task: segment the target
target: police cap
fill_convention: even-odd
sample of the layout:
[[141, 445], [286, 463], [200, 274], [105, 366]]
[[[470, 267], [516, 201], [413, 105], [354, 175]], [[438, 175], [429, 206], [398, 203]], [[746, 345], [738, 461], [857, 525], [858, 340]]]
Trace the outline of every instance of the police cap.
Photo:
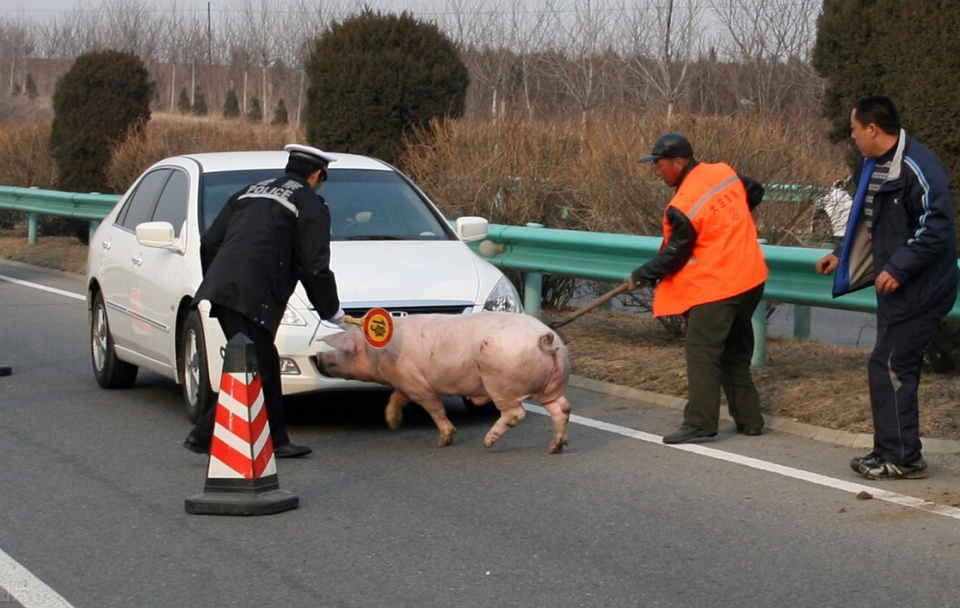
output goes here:
[[290, 154], [289, 160], [301, 163], [306, 163], [318, 168], [325, 168], [330, 163], [337, 160], [327, 153], [317, 148], [300, 144], [291, 143], [286, 145], [284, 149]]

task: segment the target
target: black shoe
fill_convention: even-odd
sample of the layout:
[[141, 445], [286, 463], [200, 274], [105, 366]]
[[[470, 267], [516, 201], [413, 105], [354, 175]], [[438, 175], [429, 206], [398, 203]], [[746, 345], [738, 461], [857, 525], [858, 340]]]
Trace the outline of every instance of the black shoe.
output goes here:
[[717, 431], [708, 431], [697, 426], [685, 423], [684, 422], [678, 430], [671, 434], [663, 437], [663, 442], [667, 444], [676, 444], [685, 443], [694, 439], [704, 437], [713, 437], [717, 435]]
[[304, 446], [295, 445], [291, 443], [286, 444], [274, 447], [274, 454], [276, 458], [299, 458], [312, 453], [312, 449], [308, 447]]
[[858, 472], [868, 479], [877, 480], [916, 479], [922, 478], [926, 476], [928, 472], [928, 468], [924, 459], [920, 457], [915, 462], [907, 464], [896, 464], [883, 460], [868, 462], [861, 464]]
[[881, 456], [875, 452], [871, 451], [868, 455], [853, 458], [850, 462], [851, 469], [855, 472], [860, 473], [860, 465], [866, 465], [870, 467], [876, 467], [883, 460]]
[[738, 424], [736, 426], [737, 433], [748, 436], [758, 436], [762, 434], [762, 426], [760, 427], [749, 426]]
[[198, 454], [209, 454], [211, 441], [210, 440], [204, 441], [191, 434], [182, 442], [183, 447]]

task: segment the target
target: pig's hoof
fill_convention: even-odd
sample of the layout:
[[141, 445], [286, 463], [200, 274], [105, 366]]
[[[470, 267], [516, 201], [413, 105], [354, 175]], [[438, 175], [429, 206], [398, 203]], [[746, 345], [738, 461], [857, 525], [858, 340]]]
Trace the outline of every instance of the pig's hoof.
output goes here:
[[451, 445], [453, 442], [453, 436], [452, 435], [448, 436], [441, 436], [438, 443], [438, 447], [445, 447]]

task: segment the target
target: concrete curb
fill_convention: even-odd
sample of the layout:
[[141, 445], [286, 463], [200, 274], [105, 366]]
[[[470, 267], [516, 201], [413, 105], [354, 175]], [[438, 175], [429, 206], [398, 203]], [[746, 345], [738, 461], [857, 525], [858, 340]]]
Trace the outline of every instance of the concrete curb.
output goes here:
[[[809, 439], [857, 449], [870, 450], [873, 446], [873, 435], [862, 433], [854, 433], [820, 427], [774, 416], [764, 415], [766, 428], [779, 432]], [[594, 380], [580, 376], [570, 375], [569, 386], [576, 388], [641, 402], [652, 405], [682, 411], [686, 403], [686, 399]], [[960, 454], [960, 441], [934, 438], [923, 438], [923, 453]], [[720, 417], [723, 421], [732, 422], [728, 414], [723, 410]]]

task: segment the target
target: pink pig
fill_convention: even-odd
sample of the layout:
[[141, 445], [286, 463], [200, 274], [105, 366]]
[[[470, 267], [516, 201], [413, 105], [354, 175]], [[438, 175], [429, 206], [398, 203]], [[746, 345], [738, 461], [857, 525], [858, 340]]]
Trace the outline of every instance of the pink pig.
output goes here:
[[394, 319], [394, 333], [389, 343], [381, 349], [368, 345], [359, 327], [345, 325], [345, 331], [325, 337], [323, 341], [334, 349], [318, 352], [317, 359], [321, 372], [330, 376], [389, 384], [395, 389], [386, 407], [386, 422], [394, 430], [402, 422], [402, 406], [411, 401], [416, 402], [430, 414], [440, 432], [439, 446], [451, 445], [456, 430], [445, 414], [441, 396], [464, 396], [477, 405], [493, 402], [502, 414], [485, 436], [484, 445], [489, 448], [507, 431], [526, 416], [521, 402], [528, 399], [541, 403], [553, 419], [554, 433], [549, 453], [559, 453], [567, 443], [567, 428], [571, 407], [565, 395], [570, 372], [568, 351], [558, 335], [534, 317], [518, 313], [482, 312], [464, 315], [424, 314]]

